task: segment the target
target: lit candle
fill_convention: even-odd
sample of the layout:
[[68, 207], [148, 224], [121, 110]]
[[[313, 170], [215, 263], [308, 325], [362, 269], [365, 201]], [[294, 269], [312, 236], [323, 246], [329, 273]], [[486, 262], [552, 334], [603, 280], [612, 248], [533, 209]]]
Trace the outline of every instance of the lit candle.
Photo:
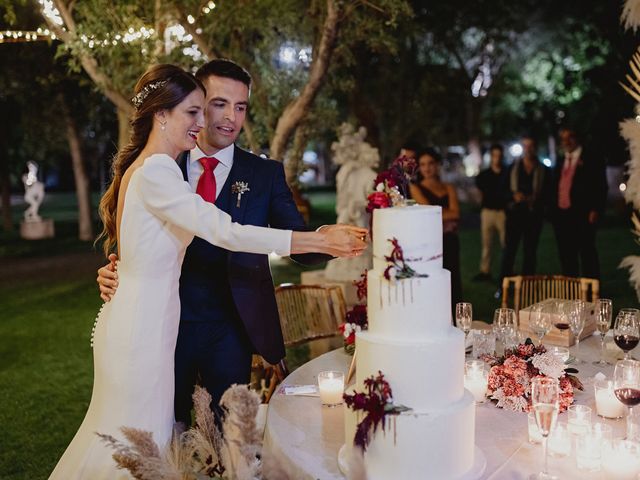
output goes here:
[[466, 373], [464, 379], [464, 385], [473, 395], [476, 403], [483, 403], [486, 399], [486, 395], [488, 380], [488, 375], [485, 369], [484, 361], [478, 360], [473, 360], [465, 363], [465, 369]]
[[549, 452], [553, 457], [563, 457], [568, 456], [571, 452], [571, 439], [567, 427], [558, 423], [552, 433], [550, 434], [548, 442]]
[[584, 434], [589, 430], [591, 423], [591, 408], [584, 405], [571, 405], [568, 410], [569, 414], [568, 425], [568, 429], [571, 434], [578, 435]]
[[344, 382], [344, 373], [335, 371], [327, 371], [318, 373], [318, 383], [321, 402], [324, 405], [332, 407], [340, 404], [343, 402]]
[[604, 476], [607, 480], [636, 480], [640, 471], [640, 444], [634, 442], [623, 440], [615, 442], [604, 450], [602, 466], [603, 466]]
[[625, 406], [617, 399], [615, 395], [612, 381], [608, 380], [595, 381], [595, 390], [596, 410], [598, 415], [607, 418], [621, 418], [625, 412]]
[[579, 470], [598, 471], [601, 467], [602, 438], [599, 434], [590, 432], [577, 437], [576, 448], [576, 463]]

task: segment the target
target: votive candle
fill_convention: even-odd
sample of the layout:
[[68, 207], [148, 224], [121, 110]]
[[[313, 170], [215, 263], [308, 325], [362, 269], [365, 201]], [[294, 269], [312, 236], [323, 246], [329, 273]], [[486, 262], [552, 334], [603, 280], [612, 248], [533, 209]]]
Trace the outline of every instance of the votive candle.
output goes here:
[[596, 411], [599, 416], [607, 418], [621, 418], [625, 412], [625, 406], [616, 397], [614, 392], [613, 383], [611, 380], [601, 380], [595, 382], [594, 386], [595, 390]]
[[612, 443], [609, 447], [604, 449], [602, 464], [605, 479], [610, 480], [636, 480], [640, 472], [640, 443], [624, 440], [620, 440]]
[[332, 407], [343, 403], [344, 385], [344, 373], [336, 371], [326, 371], [318, 373], [318, 384], [321, 403], [324, 405]]

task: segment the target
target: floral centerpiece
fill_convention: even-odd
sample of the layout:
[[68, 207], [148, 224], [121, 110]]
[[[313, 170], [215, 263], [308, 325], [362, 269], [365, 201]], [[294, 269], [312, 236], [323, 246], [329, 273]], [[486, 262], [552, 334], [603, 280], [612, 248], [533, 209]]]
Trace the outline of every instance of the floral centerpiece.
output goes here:
[[344, 394], [343, 397], [347, 407], [357, 412], [358, 411], [364, 412], [364, 418], [358, 423], [354, 440], [354, 444], [365, 450], [370, 442], [372, 435], [380, 425], [384, 432], [386, 425], [385, 418], [389, 415], [396, 415], [411, 409], [401, 405], [394, 405], [393, 400], [392, 390], [388, 382], [384, 379], [384, 375], [379, 371], [377, 376], [371, 376], [364, 380], [365, 392], [355, 392], [352, 394]]
[[374, 210], [380, 208], [387, 208], [404, 204], [409, 195], [409, 184], [414, 177], [417, 171], [417, 164], [415, 160], [404, 156], [395, 159], [390, 168], [379, 173], [374, 181], [374, 191], [367, 196], [368, 204], [366, 210], [370, 213]]
[[339, 326], [339, 330], [344, 339], [344, 349], [348, 354], [353, 355], [355, 348], [355, 337], [357, 332], [368, 329], [368, 322], [366, 301], [367, 297], [367, 271], [365, 270], [359, 281], [354, 281], [358, 300], [363, 303], [358, 304], [351, 308], [346, 314], [346, 321]]
[[491, 366], [488, 381], [488, 393], [490, 398], [497, 401], [497, 407], [520, 412], [528, 412], [531, 408], [531, 384], [533, 378], [541, 376], [559, 379], [560, 397], [559, 402], [560, 412], [565, 411], [574, 401], [574, 389], [583, 390], [583, 385], [573, 373], [578, 373], [575, 369], [567, 368], [559, 357], [548, 352], [543, 345], [534, 346], [532, 340], [528, 339], [523, 343], [512, 349], [507, 349], [502, 357], [483, 355], [482, 359], [488, 362]]

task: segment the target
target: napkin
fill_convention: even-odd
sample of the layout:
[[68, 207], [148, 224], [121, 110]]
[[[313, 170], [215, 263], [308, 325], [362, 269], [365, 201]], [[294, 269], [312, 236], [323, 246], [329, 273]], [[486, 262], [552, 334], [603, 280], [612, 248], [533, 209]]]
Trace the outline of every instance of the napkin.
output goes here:
[[285, 395], [310, 396], [319, 396], [318, 388], [317, 385], [283, 385], [281, 388], [281, 392]]

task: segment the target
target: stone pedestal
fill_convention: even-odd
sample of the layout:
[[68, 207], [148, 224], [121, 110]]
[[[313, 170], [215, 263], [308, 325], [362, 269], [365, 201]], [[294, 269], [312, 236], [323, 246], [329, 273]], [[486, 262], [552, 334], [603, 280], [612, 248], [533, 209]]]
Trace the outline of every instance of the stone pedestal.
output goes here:
[[346, 303], [348, 308], [359, 303], [357, 296], [357, 290], [352, 281], [359, 280], [358, 278], [351, 281], [344, 281], [328, 280], [325, 276], [324, 270], [314, 270], [314, 271], [301, 272], [301, 284], [312, 285], [337, 285], [342, 288]]
[[55, 236], [54, 223], [53, 219], [44, 219], [44, 218], [38, 221], [22, 221], [20, 227], [20, 234], [23, 239], [31, 240], [35, 240], [48, 238], [52, 238]]

